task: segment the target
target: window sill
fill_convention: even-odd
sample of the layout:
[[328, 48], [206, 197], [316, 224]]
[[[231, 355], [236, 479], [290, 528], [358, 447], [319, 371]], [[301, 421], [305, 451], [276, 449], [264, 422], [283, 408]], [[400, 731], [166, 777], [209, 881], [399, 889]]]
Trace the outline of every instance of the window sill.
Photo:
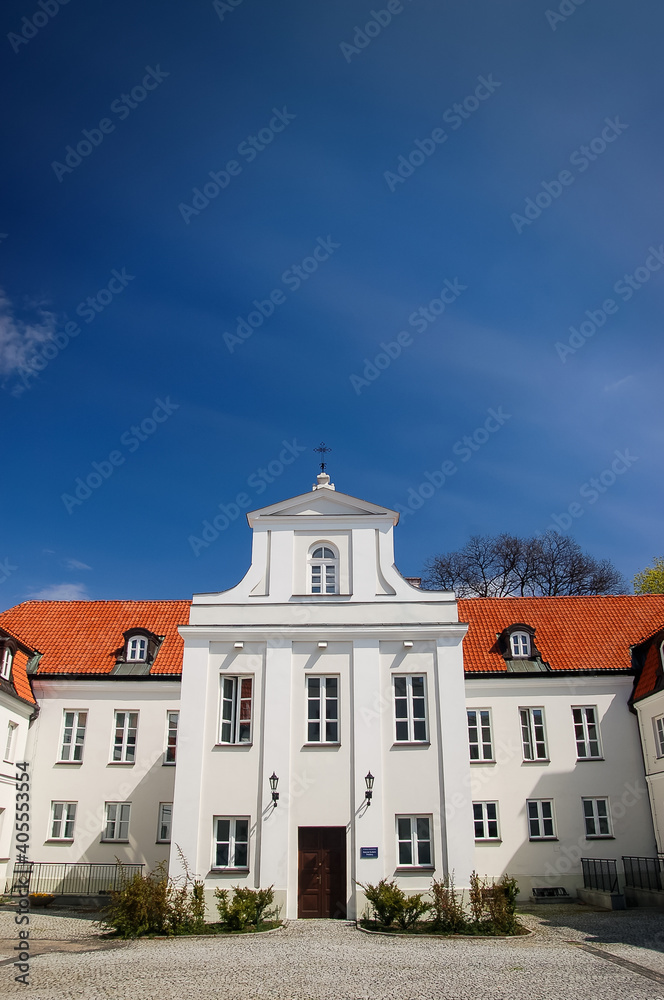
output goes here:
[[556, 842], [560, 839], [557, 837], [529, 837], [529, 842]]
[[168, 845], [172, 844], [170, 839], [168, 840], [157, 840], [154, 842], [158, 845]]
[[70, 838], [48, 838], [44, 843], [51, 844], [64, 844], [71, 845], [74, 841], [74, 837]]
[[498, 844], [502, 843], [502, 838], [475, 838], [475, 843], [491, 843]]
[[244, 875], [248, 874], [250, 870], [248, 867], [244, 868], [231, 868], [213, 867], [210, 871], [209, 875], [218, 875], [222, 874], [229, 875], [237, 875], [239, 874]]
[[495, 765], [497, 762], [495, 758], [489, 759], [470, 759], [470, 765]]
[[222, 743], [218, 742], [214, 744], [214, 749], [248, 749], [253, 746], [253, 742], [229, 743]]
[[67, 760], [59, 760], [54, 763], [57, 765], [62, 765], [69, 766], [73, 765], [77, 766], [81, 766], [83, 762], [82, 760], [77, 761], [75, 760], [65, 761]]
[[127, 838], [126, 840], [108, 839], [102, 838], [100, 843], [111, 844], [129, 844], [130, 842]]
[[616, 840], [615, 836], [610, 834], [606, 835], [599, 834], [591, 835], [586, 834], [585, 839], [589, 841], [600, 840]]
[[123, 766], [134, 766], [136, 761], [109, 761], [107, 766], [114, 766], [112, 767]]
[[435, 865], [421, 865], [419, 866], [400, 866], [395, 869], [396, 873], [411, 873], [425, 872], [429, 873], [435, 870]]
[[577, 763], [584, 762], [599, 761], [603, 761], [606, 759], [603, 757], [594, 756], [596, 757], [577, 757]]
[[303, 747], [310, 748], [318, 748], [322, 749], [327, 748], [335, 749], [341, 747], [341, 741], [331, 741], [327, 742], [321, 741], [317, 741], [313, 742], [307, 742], [303, 744]]
[[550, 758], [539, 758], [531, 760], [527, 759], [522, 760], [522, 764], [527, 765], [541, 765], [551, 763]]
[[163, 761], [162, 766], [174, 767], [176, 763], [176, 761]]
[[419, 741], [394, 741], [391, 748], [406, 747], [428, 747], [431, 745], [429, 740], [423, 740]]

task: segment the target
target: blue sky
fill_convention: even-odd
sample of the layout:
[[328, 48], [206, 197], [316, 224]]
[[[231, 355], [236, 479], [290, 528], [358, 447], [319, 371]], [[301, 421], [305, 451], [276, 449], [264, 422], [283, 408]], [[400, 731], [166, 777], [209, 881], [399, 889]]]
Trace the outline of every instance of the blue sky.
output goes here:
[[[337, 489], [406, 511], [396, 532], [398, 567], [417, 576], [427, 556], [462, 545], [471, 533], [536, 533], [556, 522], [597, 558], [610, 558], [629, 579], [662, 551], [661, 376], [664, 252], [661, 3], [587, 0], [579, 6], [525, 0], [379, 3], [246, 0], [173, 2], [6, 0], [2, 9], [3, 210], [0, 219], [0, 373], [4, 434], [0, 600], [5, 608], [28, 597], [179, 598], [232, 586], [247, 570], [251, 543], [243, 512], [309, 490], [317, 470], [313, 448], [323, 439], [333, 448], [328, 464]], [[220, 514], [218, 535], [201, 546], [204, 523]]]

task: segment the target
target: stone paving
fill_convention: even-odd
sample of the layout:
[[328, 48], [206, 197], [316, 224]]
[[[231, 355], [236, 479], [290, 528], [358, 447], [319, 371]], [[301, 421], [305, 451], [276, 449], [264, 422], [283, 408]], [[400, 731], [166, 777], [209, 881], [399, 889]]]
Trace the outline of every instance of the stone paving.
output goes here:
[[111, 942], [102, 940], [89, 915], [32, 911], [31, 934], [34, 945], [29, 987], [14, 983], [11, 951], [16, 941], [13, 913], [0, 910], [0, 996], [20, 996], [34, 1000], [57, 1000], [123, 998], [142, 1000], [219, 1000], [439, 1000], [626, 1000], [664, 1000], [664, 914], [645, 910], [610, 913], [569, 905], [534, 908], [521, 916], [535, 934], [509, 940], [437, 940], [373, 936], [356, 931], [353, 924], [336, 921], [293, 921], [276, 933], [245, 936]]

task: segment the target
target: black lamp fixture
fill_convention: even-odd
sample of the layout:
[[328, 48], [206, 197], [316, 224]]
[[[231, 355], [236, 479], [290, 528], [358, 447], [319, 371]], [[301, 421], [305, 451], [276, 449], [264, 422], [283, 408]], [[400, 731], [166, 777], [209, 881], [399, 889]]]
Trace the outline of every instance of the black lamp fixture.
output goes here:
[[365, 777], [365, 783], [366, 787], [365, 796], [368, 806], [371, 804], [372, 796], [372, 792], [375, 779], [370, 770]]
[[279, 794], [276, 790], [278, 785], [279, 779], [275, 772], [269, 778], [270, 789], [271, 788], [272, 801], [276, 808], [276, 806], [279, 799]]

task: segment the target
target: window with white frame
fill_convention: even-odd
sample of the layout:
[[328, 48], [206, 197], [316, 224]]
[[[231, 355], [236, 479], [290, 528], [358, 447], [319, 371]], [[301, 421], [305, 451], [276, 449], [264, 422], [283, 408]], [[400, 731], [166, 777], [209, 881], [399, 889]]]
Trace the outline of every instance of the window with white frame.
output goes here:
[[128, 841], [129, 837], [129, 827], [131, 803], [106, 802], [106, 821], [103, 839], [105, 841]]
[[658, 757], [664, 757], [664, 715], [653, 719], [655, 734], [656, 753]]
[[339, 743], [339, 677], [331, 677], [309, 676], [307, 680], [307, 743]]
[[429, 816], [400, 816], [396, 817], [397, 835], [398, 861], [399, 867], [432, 867], [431, 830], [431, 821]]
[[136, 635], [128, 639], [127, 646], [127, 661], [143, 662], [147, 659], [148, 647], [148, 640], [146, 636]]
[[597, 717], [597, 708], [594, 706], [572, 707], [575, 736], [577, 751], [577, 757], [581, 760], [601, 757], [601, 749], [599, 735], [599, 727]]
[[490, 711], [486, 709], [468, 709], [467, 713], [470, 761], [493, 761], [493, 752]]
[[223, 676], [221, 680], [221, 700], [220, 743], [233, 744], [250, 743], [252, 739], [252, 709], [253, 677], [233, 677]]
[[338, 568], [338, 553], [329, 545], [316, 545], [311, 552], [309, 563], [310, 594], [337, 594], [339, 577]]
[[248, 869], [249, 827], [249, 819], [244, 817], [215, 817], [214, 821], [215, 839], [213, 868]]
[[64, 712], [60, 762], [81, 762], [82, 758], [87, 720], [87, 711], [65, 710]]
[[529, 838], [532, 840], [547, 839], [555, 839], [555, 830], [553, 808], [553, 800], [549, 799], [543, 799], [539, 800], [527, 800], [527, 811], [529, 830]]
[[526, 631], [514, 631], [510, 636], [511, 653], [514, 658], [518, 658], [529, 657], [531, 653], [531, 637]]
[[77, 802], [52, 802], [50, 839], [55, 840], [64, 840], [71, 841], [74, 837], [74, 830]]
[[395, 742], [428, 742], [427, 731], [425, 677], [420, 675], [406, 675], [402, 676], [394, 676]]
[[4, 760], [10, 763], [14, 762], [18, 723], [11, 721], [8, 722], [6, 743]]
[[124, 711], [116, 711], [115, 718], [114, 740], [112, 758], [112, 762], [134, 763], [136, 751], [138, 712]]
[[548, 760], [544, 719], [544, 711], [541, 707], [520, 709], [520, 715], [523, 750], [523, 756], [525, 761]]
[[179, 716], [179, 711], [169, 711], [167, 714], [167, 722], [166, 745], [164, 760], [165, 764], [174, 764], [176, 761], [177, 740]]
[[158, 832], [157, 843], [170, 843], [171, 839], [172, 815], [172, 803], [159, 803]]
[[498, 813], [498, 809], [497, 802], [474, 802], [473, 806], [474, 828], [475, 840], [499, 840]]
[[13, 649], [9, 646], [5, 645], [2, 651], [2, 656], [0, 662], [0, 677], [3, 679], [9, 680], [13, 658]]
[[611, 837], [612, 833], [610, 819], [609, 803], [607, 798], [582, 798], [586, 837], [591, 838]]

